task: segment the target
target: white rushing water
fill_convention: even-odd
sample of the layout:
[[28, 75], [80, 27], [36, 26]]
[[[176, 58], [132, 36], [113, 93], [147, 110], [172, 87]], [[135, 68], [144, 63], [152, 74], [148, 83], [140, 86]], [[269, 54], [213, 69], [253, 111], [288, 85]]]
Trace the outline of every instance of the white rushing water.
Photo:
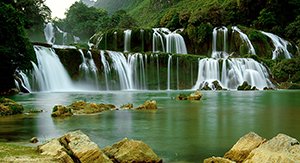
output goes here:
[[153, 47], [153, 52], [163, 52], [181, 54], [187, 54], [187, 50], [186, 45], [184, 39], [178, 32], [182, 32], [183, 30], [184, 29], [179, 29], [172, 32], [169, 29], [165, 28], [153, 28], [153, 43], [152, 41]]
[[94, 86], [97, 90], [99, 89], [98, 78], [98, 70], [95, 63], [91, 53], [90, 51], [87, 51], [86, 57], [84, 54], [82, 50], [80, 49], [79, 48], [80, 55], [81, 53], [82, 62], [79, 67], [79, 69], [81, 73], [83, 82], [88, 83]]
[[[224, 88], [231, 89], [235, 89], [245, 81], [249, 84], [256, 87], [261, 90], [265, 87], [273, 87], [272, 83], [270, 82], [268, 72], [266, 68], [261, 64], [254, 60], [250, 58], [242, 58], [220, 59], [207, 58], [199, 60], [199, 64], [198, 77], [197, 81], [193, 89], [198, 89], [203, 87], [207, 82], [211, 87], [213, 81], [218, 81], [220, 85]], [[222, 67], [221, 64], [222, 61]]]
[[131, 42], [131, 36], [132, 30], [128, 29], [124, 31], [124, 52], [130, 52]]
[[108, 54], [112, 60], [112, 67], [113, 67], [115, 71], [117, 71], [119, 79], [120, 85], [120, 89], [123, 90], [130, 90], [134, 89], [132, 73], [132, 70], [130, 65], [125, 57], [123, 53], [119, 52], [112, 51], [108, 51], [107, 50]]
[[256, 55], [255, 49], [254, 48], [252, 44], [247, 35], [240, 30], [237, 26], [233, 26], [232, 29], [233, 33], [235, 32], [239, 32], [237, 33], [241, 36], [240, 37], [245, 44], [246, 42], [246, 44], [248, 48], [248, 54], [251, 54]]
[[271, 39], [275, 47], [275, 49], [273, 51], [272, 59], [275, 59], [282, 55], [283, 56], [287, 59], [288, 59], [292, 58], [292, 54], [288, 51], [288, 46], [290, 43], [282, 38], [281, 38], [278, 36], [274, 34], [262, 31], [260, 32], [267, 36]]
[[55, 42], [55, 36], [54, 25], [51, 23], [47, 23], [44, 29], [44, 35], [46, 40], [48, 44], [54, 44]]
[[35, 80], [31, 83], [37, 83], [38, 90], [41, 91], [71, 91], [76, 90], [73, 84], [69, 75], [56, 54], [53, 49], [40, 46], [34, 46], [34, 51], [35, 49], [38, 64], [36, 66], [36, 64], [32, 62], [34, 68], [33, 73], [33, 80]]
[[171, 71], [172, 59], [172, 55], [169, 55], [168, 60], [168, 67], [167, 72], [168, 70], [167, 81], [167, 90], [170, 90], [171, 88]]
[[110, 67], [108, 62], [105, 57], [104, 52], [102, 49], [100, 52], [100, 57], [102, 65], [103, 65], [104, 71], [105, 82], [106, 90], [109, 90], [109, 86], [108, 75], [110, 72]]
[[[212, 49], [212, 53], [211, 57], [214, 58], [224, 58], [228, 57], [228, 49], [227, 45], [228, 35], [228, 30], [227, 28], [223, 26], [224, 27], [217, 27], [213, 29], [213, 36]], [[216, 46], [219, 44], [224, 45], [220, 47], [218, 47]], [[221, 39], [217, 39], [220, 37], [221, 37]], [[220, 40], [219, 42], [217, 41]]]

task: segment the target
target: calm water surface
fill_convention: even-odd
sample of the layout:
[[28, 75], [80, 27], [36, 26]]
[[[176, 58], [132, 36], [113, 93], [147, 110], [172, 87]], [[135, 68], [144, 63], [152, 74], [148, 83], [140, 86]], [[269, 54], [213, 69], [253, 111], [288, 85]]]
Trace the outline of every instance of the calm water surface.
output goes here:
[[[243, 92], [232, 91], [214, 92], [213, 91], [203, 92], [204, 96], [203, 100], [199, 102], [181, 101], [177, 101], [173, 99], [178, 93], [190, 93], [190, 91], [150, 92], [130, 91], [114, 92], [96, 92], [62, 93], [38, 93], [18, 95], [12, 98], [25, 106], [26, 110], [35, 109], [41, 109], [45, 111], [41, 113], [20, 115], [0, 118], [0, 141], [14, 141], [21, 142], [28, 141], [31, 137], [36, 136], [43, 142], [51, 138], [59, 136], [69, 131], [79, 129], [86, 133], [95, 142], [102, 148], [126, 137], [143, 141], [153, 148], [154, 151], [167, 162], [200, 162], [205, 158], [215, 155], [216, 156], [223, 156], [239, 138], [248, 132], [253, 131], [264, 137], [269, 139], [279, 133], [285, 133], [300, 140], [300, 91], [265, 91]], [[157, 100], [159, 111], [134, 111], [128, 110], [110, 111], [95, 115], [85, 115], [75, 116], [64, 119], [54, 119], [50, 116], [53, 106], [57, 104], [62, 104], [67, 105], [77, 100], [83, 100], [88, 102], [105, 103], [111, 103], [117, 106], [121, 106], [123, 104], [132, 103], [136, 106], [149, 99]]]

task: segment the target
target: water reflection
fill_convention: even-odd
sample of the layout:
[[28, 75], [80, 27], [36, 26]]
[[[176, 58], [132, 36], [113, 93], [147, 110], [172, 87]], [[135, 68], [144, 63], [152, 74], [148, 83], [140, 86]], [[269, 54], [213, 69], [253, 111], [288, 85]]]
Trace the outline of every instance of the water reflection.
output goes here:
[[[55, 137], [69, 131], [78, 129], [82, 130], [90, 136], [90, 138], [102, 147], [109, 145], [125, 137], [142, 140], [151, 146], [166, 162], [183, 161], [197, 162], [207, 157], [214, 155], [222, 155], [243, 135], [251, 131], [256, 132], [264, 137], [269, 138], [281, 132], [291, 135], [299, 140], [300, 130], [300, 120], [298, 116], [300, 113], [300, 101], [296, 99], [300, 98], [300, 91], [273, 91], [233, 92], [229, 91], [223, 92], [203, 92], [204, 96], [203, 100], [199, 102], [181, 101], [177, 101], [173, 99], [177, 94], [182, 93], [178, 91], [160, 92], [129, 92], [98, 92], [64, 93], [42, 93], [14, 96], [15, 100], [22, 103], [27, 109], [36, 108], [45, 110], [45, 112], [32, 115], [23, 115], [0, 118], [1, 135], [0, 139], [3, 141], [26, 141], [32, 137], [37, 136], [43, 140]], [[136, 106], [149, 99], [157, 100], [159, 110], [154, 112], [144, 111], [110, 111], [95, 115], [89, 115], [75, 116], [65, 119], [52, 119], [50, 115], [54, 105], [59, 104], [67, 105], [77, 100], [82, 100], [90, 102], [105, 103], [110, 103], [120, 106], [123, 104], [132, 103]]]

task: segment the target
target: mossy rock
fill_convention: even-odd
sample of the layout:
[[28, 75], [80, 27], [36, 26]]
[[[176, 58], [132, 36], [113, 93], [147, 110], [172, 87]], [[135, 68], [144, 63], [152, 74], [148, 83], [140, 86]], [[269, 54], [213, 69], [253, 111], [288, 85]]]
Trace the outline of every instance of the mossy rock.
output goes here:
[[23, 113], [24, 109], [23, 106], [10, 99], [6, 98], [0, 98], [0, 116], [4, 116], [9, 115], [19, 114]]
[[51, 116], [54, 117], [65, 117], [72, 116], [73, 114], [71, 109], [62, 105], [57, 105], [55, 106], [54, 106]]

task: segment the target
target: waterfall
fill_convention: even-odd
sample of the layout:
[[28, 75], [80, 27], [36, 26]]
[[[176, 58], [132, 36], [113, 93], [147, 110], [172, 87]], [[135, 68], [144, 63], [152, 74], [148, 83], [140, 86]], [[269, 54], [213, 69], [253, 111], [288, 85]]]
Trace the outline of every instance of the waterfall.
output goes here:
[[31, 92], [32, 91], [29, 80], [27, 76], [23, 71], [19, 71], [19, 75], [21, 76], [22, 82], [24, 85], [23, 85], [26, 89], [27, 87], [27, 90]]
[[[228, 29], [225, 27], [217, 27], [213, 29], [213, 35], [212, 52], [212, 58], [224, 58], [228, 57], [228, 49], [227, 45], [228, 35]], [[222, 36], [221, 42], [222, 44], [220, 45], [223, 45], [221, 49], [218, 46], [217, 48], [219, 38], [217, 37]]]
[[62, 31], [59, 27], [56, 27], [57, 31], [62, 34], [62, 45], [65, 45], [67, 42], [67, 32]]
[[92, 55], [90, 51], [87, 51], [87, 57], [86, 57], [81, 49], [79, 49], [79, 51], [81, 55], [82, 59], [82, 63], [80, 64], [79, 69], [82, 74], [84, 82], [88, 82], [92, 81], [92, 83], [96, 88], [97, 89], [99, 88], [98, 79], [98, 74], [97, 76], [98, 70], [93, 59]]
[[46, 40], [48, 44], [54, 44], [55, 42], [55, 34], [54, 27], [52, 23], [47, 23], [44, 29], [44, 35]]
[[134, 88], [133, 85], [132, 70], [130, 65], [127, 61], [123, 53], [120, 52], [108, 51], [107, 50], [108, 54], [112, 60], [113, 68], [117, 71], [119, 79], [120, 85], [120, 89], [123, 90], [131, 90]]
[[153, 51], [154, 53], [159, 52], [165, 52], [165, 47], [163, 37], [159, 32], [160, 29], [158, 28], [153, 28], [153, 32], [154, 30], [153, 35], [152, 45]]
[[249, 50], [248, 49], [248, 54], [251, 54], [256, 55], [255, 49], [254, 48], [252, 44], [247, 35], [240, 30], [237, 26], [233, 26], [232, 29], [233, 32], [235, 32], [235, 31], [239, 33], [240, 37], [244, 43], [246, 43], [247, 46]]
[[104, 52], [102, 49], [100, 52], [101, 61], [104, 69], [104, 73], [105, 79], [106, 90], [109, 90], [108, 73], [109, 75], [110, 69], [109, 64], [105, 57]]
[[177, 30], [171, 33], [167, 33], [169, 34], [165, 35], [166, 39], [166, 52], [169, 53], [183, 54], [187, 54], [187, 51], [184, 39], [183, 38], [180, 34], [177, 33], [177, 31], [182, 31], [182, 28], [181, 30]]
[[169, 55], [168, 60], [168, 68], [167, 83], [167, 90], [168, 90], [172, 89], [170, 88], [171, 82], [171, 71], [172, 59], [172, 55]]
[[133, 77], [134, 85], [134, 89], [146, 89], [146, 83], [145, 68], [144, 59], [143, 55], [139, 53], [134, 53], [136, 54], [129, 54], [128, 57], [128, 62], [131, 68]]
[[182, 32], [183, 30], [184, 29], [179, 29], [172, 32], [166, 28], [154, 28], [153, 31], [153, 43], [152, 41], [153, 47], [153, 52], [161, 52], [159, 51], [170, 53], [183, 54], [187, 54], [187, 50], [185, 42], [183, 38], [178, 32]]
[[131, 33], [132, 31], [128, 29], [124, 31], [124, 52], [129, 52], [130, 51], [131, 39]]
[[38, 65], [32, 62], [34, 70], [33, 71], [33, 79], [36, 80], [31, 83], [37, 83], [38, 85], [38, 89], [36, 90], [43, 91], [70, 91], [75, 90], [72, 82], [69, 75], [56, 54], [52, 48], [48, 48], [40, 46], [34, 46], [34, 50], [35, 50], [38, 63]]
[[158, 54], [154, 55], [156, 56], [156, 62], [157, 68], [156, 66], [157, 76], [158, 90], [160, 90], [160, 71], [159, 73], [160, 67], [159, 62], [159, 58]]
[[[199, 64], [198, 77], [196, 84], [193, 88], [196, 89], [202, 88], [207, 82], [211, 87], [213, 81], [218, 81], [220, 85], [224, 88], [231, 89], [235, 89], [245, 81], [247, 81], [250, 85], [255, 86], [259, 89], [263, 89], [265, 87], [273, 87], [272, 83], [270, 82], [268, 72], [266, 68], [261, 64], [254, 60], [250, 58], [242, 58], [220, 59], [207, 58], [199, 60]], [[222, 62], [222, 67], [220, 67], [220, 62]]]
[[273, 60], [277, 58], [281, 55], [282, 55], [287, 59], [288, 59], [292, 58], [292, 54], [287, 50], [289, 44], [291, 44], [287, 41], [274, 34], [262, 31], [260, 32], [262, 33], [271, 39], [275, 47], [275, 50], [274, 48], [272, 58]]

